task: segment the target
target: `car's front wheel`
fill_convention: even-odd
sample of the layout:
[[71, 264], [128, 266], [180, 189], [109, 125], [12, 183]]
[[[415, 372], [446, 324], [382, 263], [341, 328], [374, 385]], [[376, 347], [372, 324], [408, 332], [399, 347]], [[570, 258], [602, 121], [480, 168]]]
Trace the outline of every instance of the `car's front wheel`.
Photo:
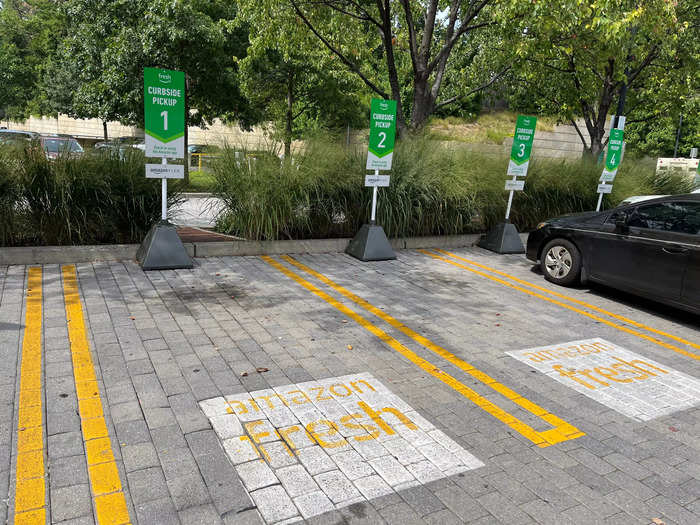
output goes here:
[[560, 285], [567, 286], [574, 284], [580, 280], [581, 268], [581, 256], [579, 251], [574, 244], [565, 239], [554, 239], [546, 244], [542, 252], [540, 265], [545, 278], [549, 281]]

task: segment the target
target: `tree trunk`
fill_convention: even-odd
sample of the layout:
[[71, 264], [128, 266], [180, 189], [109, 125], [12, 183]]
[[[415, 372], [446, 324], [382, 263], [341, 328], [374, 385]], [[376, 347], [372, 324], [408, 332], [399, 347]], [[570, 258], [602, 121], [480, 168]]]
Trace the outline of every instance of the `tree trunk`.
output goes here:
[[434, 110], [435, 102], [432, 95], [432, 91], [427, 79], [415, 78], [414, 83], [413, 102], [410, 125], [413, 130], [420, 129], [426, 122]]
[[107, 140], [108, 142], [108, 137], [107, 122], [103, 120], [103, 133], [105, 143]]
[[286, 99], [287, 103], [287, 108], [285, 122], [284, 147], [284, 153], [285, 161], [289, 161], [291, 158], [291, 147], [293, 127], [293, 123], [294, 115], [293, 117], [294, 94], [294, 81], [293, 74], [291, 71], [288, 76], [287, 89], [287, 95]]
[[405, 135], [407, 127], [403, 114], [401, 99], [401, 91], [400, 86], [393, 48], [393, 43], [391, 13], [388, 0], [385, 0], [384, 4], [382, 24], [383, 26], [381, 33], [385, 49], [385, 54], [392, 99], [396, 101], [397, 105], [397, 129], [399, 138]]

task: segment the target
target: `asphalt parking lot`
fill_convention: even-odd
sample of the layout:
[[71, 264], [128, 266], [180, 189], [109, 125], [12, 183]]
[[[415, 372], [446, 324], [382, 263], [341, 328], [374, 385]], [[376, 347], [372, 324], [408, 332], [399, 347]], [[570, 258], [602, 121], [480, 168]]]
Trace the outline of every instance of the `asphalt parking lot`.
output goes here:
[[500, 256], [476, 249], [400, 251], [396, 261], [362, 263], [343, 254], [198, 259], [194, 270], [143, 273], [135, 263], [104, 263], [34, 267], [0, 267], [0, 523], [150, 524], [345, 523], [657, 524], [700, 524], [700, 318], [602, 288], [559, 288], [543, 280], [523, 256]]

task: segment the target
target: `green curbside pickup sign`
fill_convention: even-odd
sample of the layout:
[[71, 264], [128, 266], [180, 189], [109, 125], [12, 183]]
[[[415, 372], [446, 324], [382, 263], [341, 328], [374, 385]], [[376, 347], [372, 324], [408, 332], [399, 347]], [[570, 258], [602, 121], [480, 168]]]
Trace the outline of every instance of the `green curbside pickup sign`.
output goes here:
[[615, 177], [622, 158], [622, 152], [624, 135], [624, 131], [621, 129], [611, 129], [608, 143], [607, 156], [605, 162], [605, 167], [600, 178], [600, 182], [612, 182]]
[[183, 72], [153, 68], [144, 68], [144, 98], [145, 120], [145, 157], [184, 158], [185, 94], [185, 76]]
[[534, 138], [537, 119], [535, 117], [519, 115], [517, 118], [513, 142], [507, 174], [513, 176], [526, 176], [528, 170], [530, 157]]
[[368, 170], [390, 170], [392, 165], [396, 128], [396, 111], [397, 105], [395, 100], [371, 99], [370, 130], [368, 153], [366, 168]]

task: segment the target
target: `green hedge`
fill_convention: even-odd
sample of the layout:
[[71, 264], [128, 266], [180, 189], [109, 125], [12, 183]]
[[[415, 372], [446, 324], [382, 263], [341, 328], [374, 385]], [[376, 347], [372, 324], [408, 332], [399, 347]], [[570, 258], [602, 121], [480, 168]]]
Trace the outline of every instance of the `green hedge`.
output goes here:
[[[289, 162], [280, 162], [273, 154], [248, 160], [244, 150], [227, 149], [214, 167], [215, 193], [225, 201], [226, 210], [218, 220], [217, 230], [255, 240], [318, 238], [352, 236], [370, 216], [371, 189], [363, 187], [365, 168], [365, 151], [313, 139]], [[504, 190], [507, 159], [470, 152], [460, 144], [452, 147], [422, 137], [397, 142], [390, 188], [380, 189], [377, 219], [390, 237], [482, 232], [503, 219], [508, 195]], [[516, 192], [511, 218], [521, 231], [532, 229], [542, 220], [562, 214], [595, 209], [597, 199], [596, 188], [602, 167], [591, 163], [536, 159], [531, 162], [525, 192]], [[656, 177], [654, 162], [626, 158], [622, 164], [611, 195], [605, 196], [604, 205], [609, 208], [630, 195], [683, 193], [690, 190], [690, 181], [677, 177]]]
[[[141, 241], [152, 224], [160, 218], [160, 180], [145, 179], [143, 154], [135, 150], [121, 159], [115, 155], [87, 154], [79, 158], [60, 157], [49, 161], [37, 145], [20, 149], [5, 147], [0, 149], [0, 246], [93, 244], [110, 243], [136, 243]], [[176, 191], [168, 197], [173, 203], [178, 197]]]

